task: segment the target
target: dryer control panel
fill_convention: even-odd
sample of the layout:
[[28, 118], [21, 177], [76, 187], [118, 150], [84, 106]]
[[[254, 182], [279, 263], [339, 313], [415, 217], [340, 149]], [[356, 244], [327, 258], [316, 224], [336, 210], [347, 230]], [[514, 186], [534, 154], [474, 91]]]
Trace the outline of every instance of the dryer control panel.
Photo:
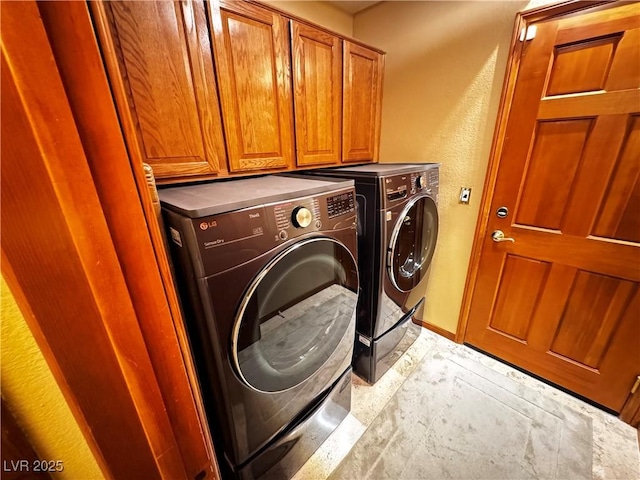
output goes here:
[[[329, 231], [347, 228], [356, 229], [355, 192], [354, 187], [325, 194], [298, 198], [282, 202], [243, 209], [237, 211], [191, 220], [193, 225], [201, 256], [207, 275], [238, 265], [293, 239], [316, 232]], [[215, 251], [215, 255], [208, 254]]]
[[337, 195], [327, 197], [327, 210], [329, 218], [334, 218], [346, 214], [355, 212], [354, 193], [352, 192], [347, 192]]

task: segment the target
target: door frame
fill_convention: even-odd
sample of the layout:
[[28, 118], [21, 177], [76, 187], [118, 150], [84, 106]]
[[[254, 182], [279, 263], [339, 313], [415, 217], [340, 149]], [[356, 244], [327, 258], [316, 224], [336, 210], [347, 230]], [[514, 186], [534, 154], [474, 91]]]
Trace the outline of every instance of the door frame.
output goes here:
[[559, 3], [548, 5], [520, 12], [516, 15], [507, 64], [492, 143], [474, 236], [468, 270], [455, 338], [456, 343], [463, 343], [465, 338], [470, 314], [471, 302], [476, 286], [483, 243], [487, 232], [497, 175], [500, 165], [507, 124], [510, 116], [515, 87], [519, 71], [522, 49], [525, 43], [519, 40], [521, 30], [525, 31], [532, 24], [562, 16], [577, 13], [583, 10], [606, 6], [613, 4], [615, 0], [603, 0], [594, 2], [579, 0], [570, 0]]

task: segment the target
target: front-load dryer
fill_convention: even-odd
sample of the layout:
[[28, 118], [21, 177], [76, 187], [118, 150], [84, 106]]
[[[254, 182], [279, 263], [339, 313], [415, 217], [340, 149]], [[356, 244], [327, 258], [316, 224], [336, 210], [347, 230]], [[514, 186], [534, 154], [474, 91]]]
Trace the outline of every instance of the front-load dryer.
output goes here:
[[438, 216], [439, 164], [412, 163], [408, 164], [375, 164], [308, 171], [307, 175], [353, 179], [356, 186], [358, 213], [359, 261], [362, 289], [358, 307], [358, 315], [353, 366], [355, 372], [372, 385], [390, 368], [417, 337], [420, 327], [412, 321], [425, 301], [423, 293], [438, 235]]
[[351, 366], [358, 288], [355, 194], [353, 181], [334, 181], [266, 176], [255, 178], [167, 188], [159, 191], [185, 320], [209, 423], [221, 467], [226, 475], [238, 478], [290, 478], [350, 411]]

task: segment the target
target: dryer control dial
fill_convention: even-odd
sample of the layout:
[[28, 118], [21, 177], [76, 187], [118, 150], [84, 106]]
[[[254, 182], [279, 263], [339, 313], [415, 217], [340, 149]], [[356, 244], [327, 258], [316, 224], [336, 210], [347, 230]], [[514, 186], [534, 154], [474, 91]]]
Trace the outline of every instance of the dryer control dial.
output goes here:
[[426, 187], [427, 183], [427, 179], [425, 174], [422, 174], [417, 177], [415, 182], [418, 189], [422, 189]]
[[309, 226], [313, 220], [313, 216], [310, 210], [305, 207], [295, 207], [292, 212], [292, 222], [295, 227], [300, 228], [305, 228]]

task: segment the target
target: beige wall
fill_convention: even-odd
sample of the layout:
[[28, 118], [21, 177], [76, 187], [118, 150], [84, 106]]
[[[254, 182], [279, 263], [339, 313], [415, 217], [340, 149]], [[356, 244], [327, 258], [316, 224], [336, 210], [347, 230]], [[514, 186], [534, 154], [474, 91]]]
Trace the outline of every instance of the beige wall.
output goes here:
[[2, 396], [31, 443], [40, 459], [62, 461], [65, 469], [53, 477], [63, 479], [100, 479], [104, 478], [93, 455], [56, 382], [3, 277], [0, 277], [1, 339], [1, 355], [0, 366]]
[[269, 4], [275, 7], [312, 22], [331, 30], [346, 36], [352, 36], [353, 26], [353, 17], [334, 6], [324, 2], [318, 1], [308, 1], [264, 0], [263, 3]]
[[[430, 278], [425, 288], [427, 300], [423, 319], [450, 332], [456, 331], [483, 184], [487, 166], [512, 32], [516, 13], [528, 6], [526, 1], [509, 1], [383, 2], [355, 16], [353, 37], [387, 51], [382, 111], [381, 162], [438, 162], [442, 163], [439, 198], [440, 234]], [[457, 202], [461, 186], [472, 187], [471, 204], [464, 205]]]

